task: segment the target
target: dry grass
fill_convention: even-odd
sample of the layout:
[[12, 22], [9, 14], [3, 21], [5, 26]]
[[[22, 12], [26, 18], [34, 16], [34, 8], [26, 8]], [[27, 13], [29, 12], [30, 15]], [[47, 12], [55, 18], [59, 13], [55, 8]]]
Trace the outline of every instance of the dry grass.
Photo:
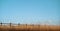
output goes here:
[[20, 25], [18, 26], [10, 26], [12, 27], [8, 26], [0, 26], [0, 31], [60, 31], [60, 26], [48, 25], [33, 25], [35, 26], [31, 25], [26, 25], [28, 26], [24, 25]]

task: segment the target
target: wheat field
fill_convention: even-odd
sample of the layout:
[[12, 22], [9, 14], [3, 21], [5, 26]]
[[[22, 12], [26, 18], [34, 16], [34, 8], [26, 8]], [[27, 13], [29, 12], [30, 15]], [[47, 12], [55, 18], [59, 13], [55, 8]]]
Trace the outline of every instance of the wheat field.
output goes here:
[[5, 25], [1, 26], [0, 27], [0, 31], [60, 31], [60, 26], [56, 25], [25, 25], [13, 26], [14, 25], [10, 26], [8, 25], [4, 26]]

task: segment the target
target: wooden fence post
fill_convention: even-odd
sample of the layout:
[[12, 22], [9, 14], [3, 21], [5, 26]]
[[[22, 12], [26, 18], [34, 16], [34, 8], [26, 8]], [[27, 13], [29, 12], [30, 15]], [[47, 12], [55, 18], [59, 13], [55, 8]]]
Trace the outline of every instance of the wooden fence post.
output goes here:
[[10, 28], [11, 26], [12, 22], [11, 24], [10, 22]]
[[18, 23], [18, 26], [20, 26], [20, 23]]
[[26, 23], [26, 27], [27, 29], [27, 25]]
[[0, 23], [1, 25], [2, 27], [2, 22]]

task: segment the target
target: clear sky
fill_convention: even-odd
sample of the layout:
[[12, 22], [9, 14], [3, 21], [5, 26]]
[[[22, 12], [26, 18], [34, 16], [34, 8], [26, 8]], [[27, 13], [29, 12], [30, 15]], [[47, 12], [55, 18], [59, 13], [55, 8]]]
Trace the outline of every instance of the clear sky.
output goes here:
[[15, 23], [28, 24], [46, 24], [44, 23], [53, 24], [59, 24], [60, 18], [60, 13], [59, 15], [60, 11], [60, 8], [59, 10], [60, 6], [60, 0], [0, 0], [0, 22], [9, 23], [10, 22]]

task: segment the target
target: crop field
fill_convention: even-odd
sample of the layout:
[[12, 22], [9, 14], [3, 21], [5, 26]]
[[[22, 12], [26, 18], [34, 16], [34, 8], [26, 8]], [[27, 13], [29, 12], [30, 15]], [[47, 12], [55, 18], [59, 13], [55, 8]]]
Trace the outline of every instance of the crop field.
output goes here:
[[1, 26], [0, 24], [0, 31], [60, 31], [60, 26], [56, 25], [15, 25], [17, 26], [10, 25], [12, 26], [7, 25], [3, 25]]

